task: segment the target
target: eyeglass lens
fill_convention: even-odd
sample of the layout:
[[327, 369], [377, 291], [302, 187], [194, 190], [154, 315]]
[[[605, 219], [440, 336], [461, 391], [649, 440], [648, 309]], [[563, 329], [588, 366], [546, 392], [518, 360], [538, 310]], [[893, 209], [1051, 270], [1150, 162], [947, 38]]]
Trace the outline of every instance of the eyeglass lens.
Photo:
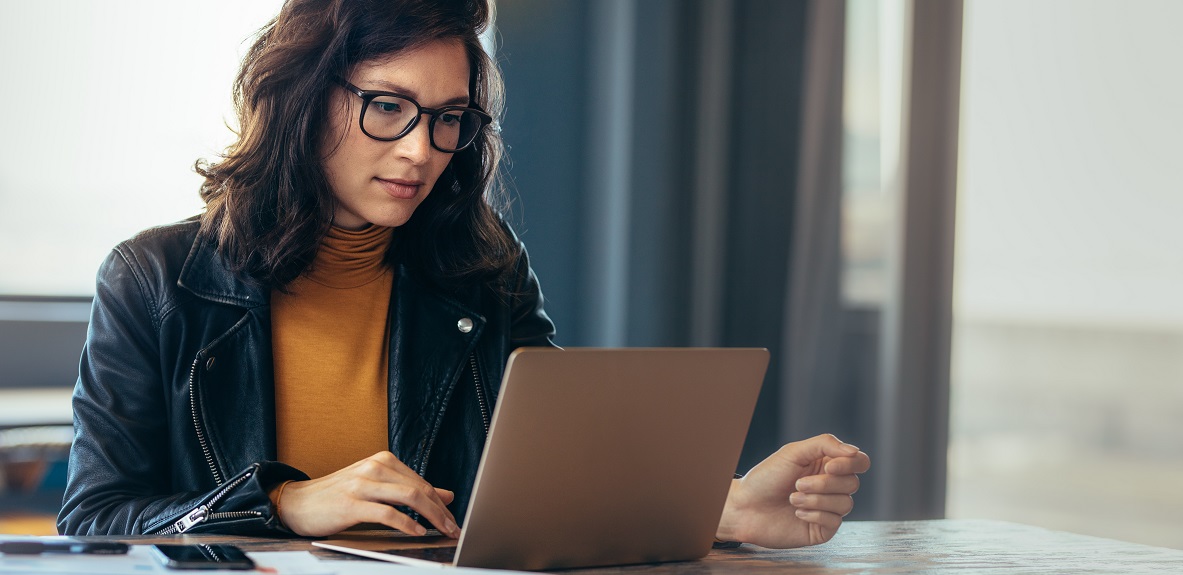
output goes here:
[[[382, 95], [372, 99], [362, 117], [362, 129], [373, 137], [384, 139], [399, 138], [420, 115], [420, 108], [409, 100], [395, 96]], [[475, 137], [482, 124], [481, 118], [474, 112], [461, 109], [448, 109], [433, 116], [430, 121], [432, 143], [438, 148], [444, 151], [455, 151], [466, 147]]]

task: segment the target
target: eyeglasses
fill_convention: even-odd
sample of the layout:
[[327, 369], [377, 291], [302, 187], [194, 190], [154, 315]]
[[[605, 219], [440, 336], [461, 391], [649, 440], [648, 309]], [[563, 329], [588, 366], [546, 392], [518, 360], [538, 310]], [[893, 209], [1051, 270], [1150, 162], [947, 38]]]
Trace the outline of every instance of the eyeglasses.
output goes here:
[[429, 114], [429, 133], [432, 146], [441, 152], [450, 153], [459, 151], [470, 145], [484, 126], [491, 122], [491, 116], [477, 109], [459, 106], [447, 106], [440, 108], [424, 108], [410, 97], [391, 92], [362, 90], [346, 81], [338, 80], [343, 87], [363, 100], [359, 118], [361, 131], [371, 138], [381, 141], [392, 141], [404, 137], [414, 129], [423, 114]]

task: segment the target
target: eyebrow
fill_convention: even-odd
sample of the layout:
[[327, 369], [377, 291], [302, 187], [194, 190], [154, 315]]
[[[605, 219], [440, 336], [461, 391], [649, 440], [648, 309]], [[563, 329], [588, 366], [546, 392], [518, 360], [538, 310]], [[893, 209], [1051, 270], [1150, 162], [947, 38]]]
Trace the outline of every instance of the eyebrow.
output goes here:
[[[382, 80], [368, 80], [363, 83], [379, 86], [383, 90], [406, 95], [418, 100], [420, 95], [413, 91], [393, 83]], [[448, 99], [438, 105], [437, 107], [450, 106], [456, 105], [465, 106], [470, 105], [472, 99], [466, 94]]]

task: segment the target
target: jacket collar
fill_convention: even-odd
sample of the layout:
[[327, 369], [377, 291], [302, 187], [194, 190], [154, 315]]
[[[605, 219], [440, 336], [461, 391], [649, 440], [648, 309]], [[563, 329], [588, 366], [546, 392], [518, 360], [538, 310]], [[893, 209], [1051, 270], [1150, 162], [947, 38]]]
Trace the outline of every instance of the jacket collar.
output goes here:
[[188, 290], [197, 296], [212, 301], [247, 308], [251, 308], [268, 305], [270, 291], [254, 282], [245, 281], [228, 268], [224, 260], [217, 252], [213, 243], [199, 237], [193, 244], [182, 268], [178, 283], [183, 288]]

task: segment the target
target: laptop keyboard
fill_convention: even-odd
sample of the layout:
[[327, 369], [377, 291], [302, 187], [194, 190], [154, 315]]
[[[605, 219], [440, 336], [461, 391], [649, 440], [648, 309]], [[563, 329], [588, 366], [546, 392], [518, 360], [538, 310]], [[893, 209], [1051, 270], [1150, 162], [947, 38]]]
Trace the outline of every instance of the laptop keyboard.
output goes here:
[[453, 546], [447, 547], [420, 548], [404, 549], [390, 549], [382, 551], [384, 553], [436, 562], [447, 563], [452, 563], [454, 559], [457, 547]]

